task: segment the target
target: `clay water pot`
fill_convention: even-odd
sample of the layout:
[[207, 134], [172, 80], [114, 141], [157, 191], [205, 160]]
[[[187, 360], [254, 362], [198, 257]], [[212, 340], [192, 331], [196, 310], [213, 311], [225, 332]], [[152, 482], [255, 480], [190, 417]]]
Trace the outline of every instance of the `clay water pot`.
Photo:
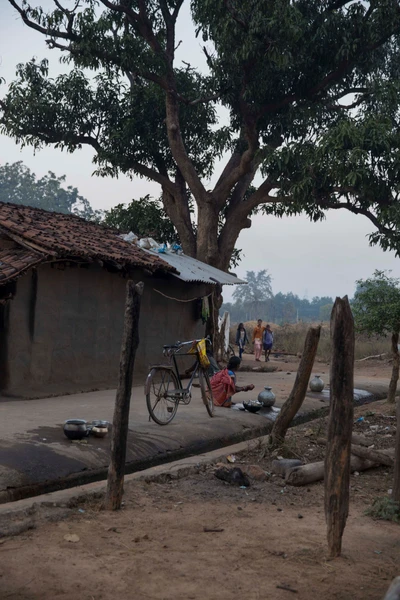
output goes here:
[[275, 403], [276, 398], [274, 393], [272, 392], [272, 388], [267, 386], [265, 386], [264, 391], [260, 392], [257, 399], [264, 407], [272, 407]]

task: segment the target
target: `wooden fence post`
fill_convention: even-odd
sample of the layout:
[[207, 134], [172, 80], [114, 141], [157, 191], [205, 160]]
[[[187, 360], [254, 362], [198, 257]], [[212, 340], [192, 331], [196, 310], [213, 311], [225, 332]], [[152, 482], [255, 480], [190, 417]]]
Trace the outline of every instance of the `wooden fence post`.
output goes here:
[[126, 288], [126, 298], [124, 324], [120, 359], [119, 378], [114, 411], [111, 444], [111, 454], [107, 482], [107, 490], [104, 505], [105, 510], [118, 510], [121, 506], [123, 491], [126, 451], [133, 372], [136, 351], [139, 343], [139, 334], [138, 329], [141, 299], [144, 286], [142, 282], [135, 285], [134, 281], [128, 280]]
[[385, 596], [383, 600], [400, 600], [400, 577], [396, 577], [392, 582], [392, 583]]
[[284, 440], [288, 428], [290, 424], [300, 408], [304, 400], [309, 382], [320, 338], [321, 326], [310, 327], [307, 333], [303, 352], [302, 356], [293, 388], [288, 398], [283, 405], [271, 432], [269, 447], [274, 448], [280, 445]]
[[400, 399], [397, 399], [396, 404], [396, 417], [397, 415], [396, 424], [397, 429], [396, 432], [395, 456], [394, 459], [394, 480], [392, 496], [393, 500], [400, 503]]
[[350, 462], [353, 418], [354, 383], [354, 322], [347, 296], [342, 299], [336, 298], [331, 317], [331, 328], [332, 354], [330, 376], [330, 409], [327, 436], [327, 444], [325, 460], [325, 513], [327, 525], [327, 533], [329, 553], [332, 558], [341, 555], [342, 537], [348, 515], [349, 505]]

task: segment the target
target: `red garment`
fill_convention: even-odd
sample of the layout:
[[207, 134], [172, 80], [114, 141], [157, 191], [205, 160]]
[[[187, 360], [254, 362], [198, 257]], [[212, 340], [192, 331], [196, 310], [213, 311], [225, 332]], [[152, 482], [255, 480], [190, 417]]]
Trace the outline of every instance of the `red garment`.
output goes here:
[[229, 374], [226, 368], [216, 373], [210, 380], [213, 396], [214, 404], [217, 406], [223, 406], [226, 402], [235, 392], [235, 383], [233, 378]]

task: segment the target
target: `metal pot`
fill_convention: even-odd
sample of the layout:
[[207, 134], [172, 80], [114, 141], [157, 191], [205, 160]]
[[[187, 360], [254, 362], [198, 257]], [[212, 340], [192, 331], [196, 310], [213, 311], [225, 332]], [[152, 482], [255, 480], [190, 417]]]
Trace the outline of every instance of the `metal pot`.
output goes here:
[[87, 422], [85, 420], [75, 419], [71, 419], [66, 421], [63, 427], [64, 433], [68, 439], [73, 440], [81, 440], [89, 434], [89, 430], [87, 426]]
[[108, 427], [102, 426], [93, 426], [91, 430], [91, 432], [95, 437], [102, 438], [106, 436], [108, 432]]
[[272, 388], [267, 386], [265, 386], [264, 391], [260, 392], [258, 396], [258, 401], [265, 407], [272, 407], [275, 403], [276, 398], [274, 393], [272, 392]]
[[310, 381], [309, 386], [311, 391], [316, 392], [320, 392], [324, 389], [324, 385], [325, 385], [323, 381], [319, 375], [315, 375], [313, 379]]

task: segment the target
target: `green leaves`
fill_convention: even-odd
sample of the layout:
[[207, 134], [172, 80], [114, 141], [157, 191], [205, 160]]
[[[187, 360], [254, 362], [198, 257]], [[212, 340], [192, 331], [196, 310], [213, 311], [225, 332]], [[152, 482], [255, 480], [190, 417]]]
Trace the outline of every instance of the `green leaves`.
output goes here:
[[133, 200], [130, 204], [126, 205], [120, 204], [105, 213], [104, 223], [108, 225], [116, 228], [125, 233], [129, 233], [131, 231], [140, 237], [151, 237], [160, 243], [167, 242], [167, 243], [180, 242], [177, 233], [173, 225], [165, 213], [160, 202], [147, 195], [137, 200]]
[[400, 279], [392, 278], [382, 271], [375, 271], [374, 276], [366, 280], [361, 280], [357, 281], [357, 287], [352, 306], [354, 316], [357, 329], [361, 332], [371, 335], [387, 335], [400, 332]]
[[94, 211], [87, 199], [79, 195], [77, 188], [70, 186], [64, 187], [66, 176], [57, 177], [52, 171], [38, 180], [33, 172], [20, 161], [12, 164], [7, 163], [0, 166], [0, 201], [30, 206], [56, 212], [76, 215], [86, 219], [97, 220], [101, 219], [101, 211]]

